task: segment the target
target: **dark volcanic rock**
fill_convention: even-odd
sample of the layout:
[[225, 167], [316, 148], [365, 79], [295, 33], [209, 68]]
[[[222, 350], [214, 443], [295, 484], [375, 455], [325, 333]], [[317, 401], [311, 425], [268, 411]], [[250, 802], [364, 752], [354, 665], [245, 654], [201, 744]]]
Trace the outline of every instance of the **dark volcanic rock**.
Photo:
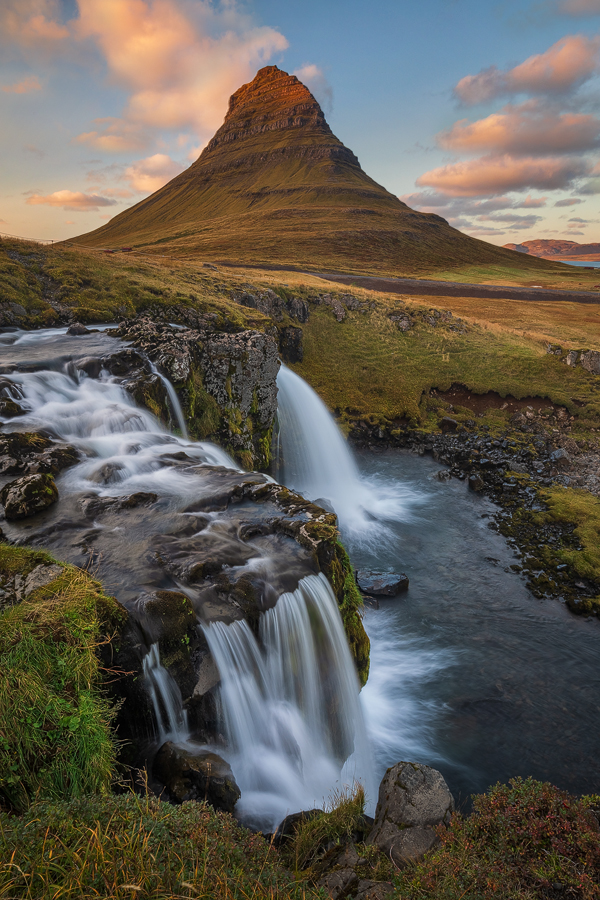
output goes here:
[[409, 579], [405, 574], [387, 573], [377, 573], [364, 570], [360, 570], [356, 572], [356, 578], [359, 589], [364, 593], [372, 596], [381, 597], [392, 597], [408, 589], [409, 583]]
[[279, 346], [282, 358], [286, 362], [302, 362], [303, 358], [303, 333], [301, 328], [294, 326], [288, 326], [281, 329], [279, 337]]
[[215, 808], [231, 813], [241, 793], [228, 763], [216, 754], [200, 746], [196, 747], [192, 743], [178, 744], [169, 741], [162, 745], [155, 758], [153, 766], [153, 776], [164, 785], [168, 798], [171, 802], [179, 804], [188, 800], [207, 801]]
[[400, 762], [387, 770], [380, 786], [374, 826], [366, 842], [376, 846], [392, 859], [397, 866], [401, 867], [420, 858], [439, 841], [435, 829], [440, 824], [448, 825], [454, 808], [454, 800], [441, 773], [427, 766], [408, 762]]
[[24, 476], [9, 483], [0, 491], [0, 502], [4, 505], [5, 515], [8, 520], [16, 520], [29, 517], [47, 508], [58, 501], [59, 495], [54, 479], [51, 475], [43, 474]]
[[67, 335], [78, 336], [89, 334], [91, 332], [84, 325], [78, 322], [75, 322], [68, 327], [66, 331]]

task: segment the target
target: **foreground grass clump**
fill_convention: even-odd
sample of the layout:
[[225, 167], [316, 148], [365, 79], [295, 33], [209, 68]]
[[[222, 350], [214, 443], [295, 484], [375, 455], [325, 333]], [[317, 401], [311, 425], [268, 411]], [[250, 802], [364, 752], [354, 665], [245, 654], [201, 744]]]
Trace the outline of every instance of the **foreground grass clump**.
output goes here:
[[364, 788], [359, 784], [355, 784], [353, 789], [333, 794], [325, 811], [313, 817], [308, 817], [300, 822], [288, 844], [284, 846], [283, 857], [296, 872], [301, 871], [305, 874], [309, 873], [326, 850], [330, 850], [334, 846], [342, 845], [353, 841], [355, 834], [361, 830], [361, 820], [364, 811], [365, 799]]
[[239, 826], [230, 815], [213, 811], [208, 805], [190, 802], [176, 808], [155, 799], [125, 795], [89, 798], [67, 802], [35, 804], [22, 819], [0, 814], [0, 896], [28, 900], [79, 900], [83, 898], [151, 898], [155, 900], [181, 900], [194, 897], [204, 900], [315, 900], [318, 895], [296, 883], [278, 861], [276, 851], [259, 835], [254, 835]]
[[[110, 728], [113, 712], [103, 694], [101, 674], [96, 649], [106, 633], [115, 628], [122, 613], [115, 601], [103, 594], [99, 584], [74, 566], [65, 566], [55, 579], [0, 615], [0, 806], [21, 813], [37, 798], [70, 798], [109, 790], [115, 759], [115, 747]], [[0, 544], [0, 580], [5, 586], [13, 575], [27, 576], [36, 566], [56, 563], [46, 554]]]
[[581, 900], [597, 900], [600, 896], [600, 835], [597, 820], [586, 808], [585, 801], [575, 799], [549, 784], [516, 777], [507, 785], [496, 785], [486, 794], [475, 798], [473, 813], [467, 818], [455, 816], [449, 829], [440, 829], [441, 846], [419, 863], [407, 869], [397, 877], [394, 897], [415, 900], [498, 900], [530, 900], [560, 895]]

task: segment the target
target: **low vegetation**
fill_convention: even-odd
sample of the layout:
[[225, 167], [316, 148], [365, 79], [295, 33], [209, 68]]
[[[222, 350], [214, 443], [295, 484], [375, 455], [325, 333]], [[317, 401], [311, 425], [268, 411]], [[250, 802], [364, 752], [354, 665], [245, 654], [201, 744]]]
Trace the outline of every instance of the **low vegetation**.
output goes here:
[[[36, 799], [65, 799], [109, 791], [114, 772], [116, 749], [110, 727], [114, 712], [103, 694], [97, 647], [121, 616], [116, 602], [103, 594], [100, 585], [75, 567], [66, 566], [51, 583], [34, 591], [23, 601], [7, 608], [0, 616], [0, 806], [21, 813]], [[0, 585], [8, 589], [15, 575], [22, 580], [37, 566], [54, 564], [54, 560], [46, 554], [0, 544]]]
[[517, 778], [508, 785], [496, 785], [487, 794], [476, 797], [472, 814], [468, 817], [454, 816], [449, 829], [440, 829], [441, 845], [422, 861], [399, 874], [395, 881], [394, 899], [399, 900], [495, 900], [529, 900], [562, 896], [582, 900], [596, 900], [600, 895], [600, 835], [597, 817], [590, 810], [600, 798], [575, 799], [546, 783]]
[[215, 811], [204, 803], [188, 802], [177, 808], [151, 798], [128, 794], [120, 796], [90, 797], [69, 802], [41, 803], [34, 805], [25, 817], [15, 818], [0, 813], [0, 897], [23, 900], [78, 900], [89, 898], [175, 900], [309, 900], [319, 895], [294, 879], [281, 863], [277, 853], [262, 836], [252, 834], [239, 826], [230, 815]]

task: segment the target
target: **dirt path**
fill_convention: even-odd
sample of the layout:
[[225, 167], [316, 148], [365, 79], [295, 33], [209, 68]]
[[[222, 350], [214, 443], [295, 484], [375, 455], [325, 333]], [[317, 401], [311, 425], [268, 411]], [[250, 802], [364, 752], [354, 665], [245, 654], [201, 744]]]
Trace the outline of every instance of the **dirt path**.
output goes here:
[[600, 304], [600, 292], [556, 290], [552, 289], [464, 283], [415, 279], [393, 278], [384, 278], [369, 276], [350, 276], [327, 273], [307, 273], [329, 281], [379, 292], [428, 296], [453, 296], [486, 299], [510, 299], [535, 302], [564, 301], [582, 303]]

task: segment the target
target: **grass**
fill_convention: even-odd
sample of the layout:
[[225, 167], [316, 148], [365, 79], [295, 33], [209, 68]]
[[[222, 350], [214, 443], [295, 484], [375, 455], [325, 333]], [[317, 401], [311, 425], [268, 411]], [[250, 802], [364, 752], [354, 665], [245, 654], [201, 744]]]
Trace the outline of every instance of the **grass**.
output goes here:
[[[0, 806], [21, 813], [36, 799], [69, 798], [110, 790], [116, 751], [109, 724], [114, 714], [102, 692], [102, 679], [96, 649], [105, 632], [117, 624], [120, 614], [117, 604], [103, 594], [99, 584], [74, 566], [65, 566], [59, 576], [46, 587], [38, 589], [24, 601], [5, 610], [0, 616]], [[0, 544], [0, 578], [5, 579], [17, 573], [25, 575], [39, 564], [56, 562], [46, 554]]]
[[38, 803], [24, 817], [16, 818], [0, 813], [0, 898], [18, 900], [78, 900], [96, 898], [156, 900], [307, 900], [320, 896], [294, 879], [281, 864], [274, 849], [259, 835], [254, 835], [239, 826], [231, 816], [217, 812], [203, 803], [189, 802], [177, 808], [150, 798], [128, 795], [77, 799], [70, 802]]
[[496, 785], [487, 794], [476, 797], [472, 814], [467, 819], [455, 814], [449, 829], [440, 829], [441, 846], [397, 876], [393, 896], [398, 900], [487, 900], [533, 900], [560, 895], [585, 900], [596, 900], [600, 895], [600, 837], [597, 820], [586, 810], [590, 802], [573, 798], [549, 784], [516, 777], [507, 785]]

